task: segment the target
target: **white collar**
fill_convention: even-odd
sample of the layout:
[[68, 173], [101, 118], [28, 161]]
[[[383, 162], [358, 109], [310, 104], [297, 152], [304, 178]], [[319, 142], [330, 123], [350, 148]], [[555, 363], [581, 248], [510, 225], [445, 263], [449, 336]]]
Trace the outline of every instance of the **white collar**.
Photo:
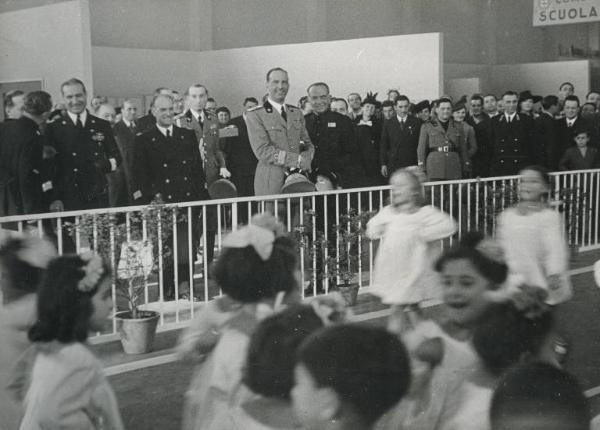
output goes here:
[[131, 128], [132, 124], [136, 123], [133, 121], [129, 121], [124, 118], [122, 118], [122, 120], [127, 127], [130, 128]]
[[568, 118], [565, 118], [567, 122], [568, 125], [572, 125], [576, 120], [577, 118], [577, 116], [570, 119]]
[[166, 128], [161, 126], [157, 123], [156, 125], [160, 132], [166, 137], [167, 135], [167, 131], [169, 131], [172, 138], [173, 136], [173, 125], [170, 126]]
[[505, 113], [504, 114], [506, 119], [511, 121], [516, 118], [517, 113], [515, 112], [511, 114]]
[[199, 112], [195, 112], [194, 110], [190, 109], [190, 111], [193, 117], [199, 122], [204, 122], [205, 119], [204, 110], [202, 110]]
[[403, 118], [398, 115], [396, 115], [399, 122], [406, 122], [407, 118], [408, 120], [408, 115]]
[[[277, 110], [280, 114], [283, 106], [283, 104], [278, 103], [269, 98], [268, 100], [269, 102], [273, 107], [276, 111]], [[287, 109], [286, 110], [287, 112]]]
[[[80, 114], [79, 114], [82, 125], [85, 126], [87, 117], [87, 110], [85, 110]], [[70, 117], [74, 125], [76, 125], [77, 119], [77, 114], [74, 114], [69, 111], [67, 111], [68, 116]]]

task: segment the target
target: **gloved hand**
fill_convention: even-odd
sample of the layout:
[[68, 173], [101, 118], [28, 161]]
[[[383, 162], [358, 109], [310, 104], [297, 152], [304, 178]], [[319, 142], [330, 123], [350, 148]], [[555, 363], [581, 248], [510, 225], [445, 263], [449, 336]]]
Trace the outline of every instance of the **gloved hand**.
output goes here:
[[228, 178], [229, 178], [232, 176], [230, 172], [227, 168], [223, 167], [221, 167], [220, 170], [220, 176], [227, 179]]

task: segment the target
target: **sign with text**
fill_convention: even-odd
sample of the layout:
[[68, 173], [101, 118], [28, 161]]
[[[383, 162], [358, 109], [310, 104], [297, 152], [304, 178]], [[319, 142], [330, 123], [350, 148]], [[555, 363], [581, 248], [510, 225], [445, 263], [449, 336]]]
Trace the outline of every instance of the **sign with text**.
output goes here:
[[593, 22], [600, 21], [600, 0], [533, 0], [533, 26], [541, 26]]

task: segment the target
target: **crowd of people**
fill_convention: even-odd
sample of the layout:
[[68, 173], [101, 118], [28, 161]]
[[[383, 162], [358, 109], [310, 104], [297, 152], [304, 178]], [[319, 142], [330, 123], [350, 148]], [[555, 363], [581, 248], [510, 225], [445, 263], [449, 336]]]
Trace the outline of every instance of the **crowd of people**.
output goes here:
[[390, 90], [385, 101], [377, 100], [377, 94], [350, 94], [345, 98], [332, 97], [328, 84], [320, 81], [307, 87], [307, 95], [295, 106], [285, 103], [290, 84], [287, 71], [275, 67], [266, 74], [266, 92], [261, 103], [254, 96], [243, 99], [243, 114], [231, 119], [231, 109], [218, 105], [205, 85], [191, 84], [183, 94], [168, 88], [156, 88], [149, 112], [143, 116], [130, 99], [115, 108], [102, 96], [89, 97], [84, 83], [74, 77], [61, 84], [62, 101], [54, 105], [49, 93], [12, 91], [4, 96], [6, 120], [0, 126], [0, 216], [147, 204], [157, 196], [168, 203], [233, 196], [271, 195], [286, 192], [285, 182], [291, 173], [303, 173], [316, 189], [365, 187], [386, 184], [390, 175], [399, 168], [419, 165], [430, 181], [517, 174], [525, 165], [538, 164], [552, 171], [586, 169], [600, 167], [600, 92], [589, 91], [583, 104], [575, 94], [572, 83], [560, 84], [557, 95], [537, 96], [526, 90], [519, 93], [507, 91], [500, 96], [476, 94], [453, 101], [449, 96], [414, 103], [397, 90]]
[[[251, 222], [226, 236], [213, 273], [223, 295], [206, 304], [182, 333], [176, 349], [179, 359], [196, 370], [181, 406], [183, 429], [264, 429], [357, 429], [590, 430], [593, 426], [589, 405], [576, 378], [563, 369], [564, 351], [557, 348], [562, 334], [560, 307], [573, 296], [567, 276], [568, 256], [557, 213], [547, 207], [548, 179], [545, 168], [531, 165], [521, 171], [520, 203], [502, 213], [497, 241], [477, 232], [469, 232], [441, 253], [439, 243], [456, 232], [456, 222], [447, 214], [424, 203], [422, 169], [404, 168], [391, 173], [392, 200], [366, 226], [370, 239], [380, 242], [372, 292], [392, 308], [387, 327], [351, 322], [345, 300], [335, 293], [302, 301], [297, 247], [282, 223], [268, 213], [253, 216]], [[58, 256], [52, 243], [26, 235], [11, 237], [0, 244], [2, 306], [0, 310], [0, 419], [4, 429], [125, 429], [117, 399], [87, 341], [89, 333], [100, 331], [112, 312], [111, 268], [96, 254]], [[426, 317], [423, 305], [432, 299], [441, 305]]]

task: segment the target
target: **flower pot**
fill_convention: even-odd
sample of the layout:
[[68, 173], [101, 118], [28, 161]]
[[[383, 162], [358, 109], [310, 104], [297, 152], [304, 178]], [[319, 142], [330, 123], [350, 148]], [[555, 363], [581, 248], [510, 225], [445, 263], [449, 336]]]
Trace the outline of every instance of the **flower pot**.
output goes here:
[[359, 287], [359, 283], [351, 283], [349, 284], [338, 284], [337, 289], [342, 296], [347, 306], [352, 306], [356, 305]]
[[151, 352], [153, 345], [157, 326], [159, 318], [159, 313], [154, 311], [138, 311], [138, 318], [133, 319], [130, 311], [126, 311], [115, 314], [115, 318], [117, 322], [117, 327], [125, 354], [141, 354]]

